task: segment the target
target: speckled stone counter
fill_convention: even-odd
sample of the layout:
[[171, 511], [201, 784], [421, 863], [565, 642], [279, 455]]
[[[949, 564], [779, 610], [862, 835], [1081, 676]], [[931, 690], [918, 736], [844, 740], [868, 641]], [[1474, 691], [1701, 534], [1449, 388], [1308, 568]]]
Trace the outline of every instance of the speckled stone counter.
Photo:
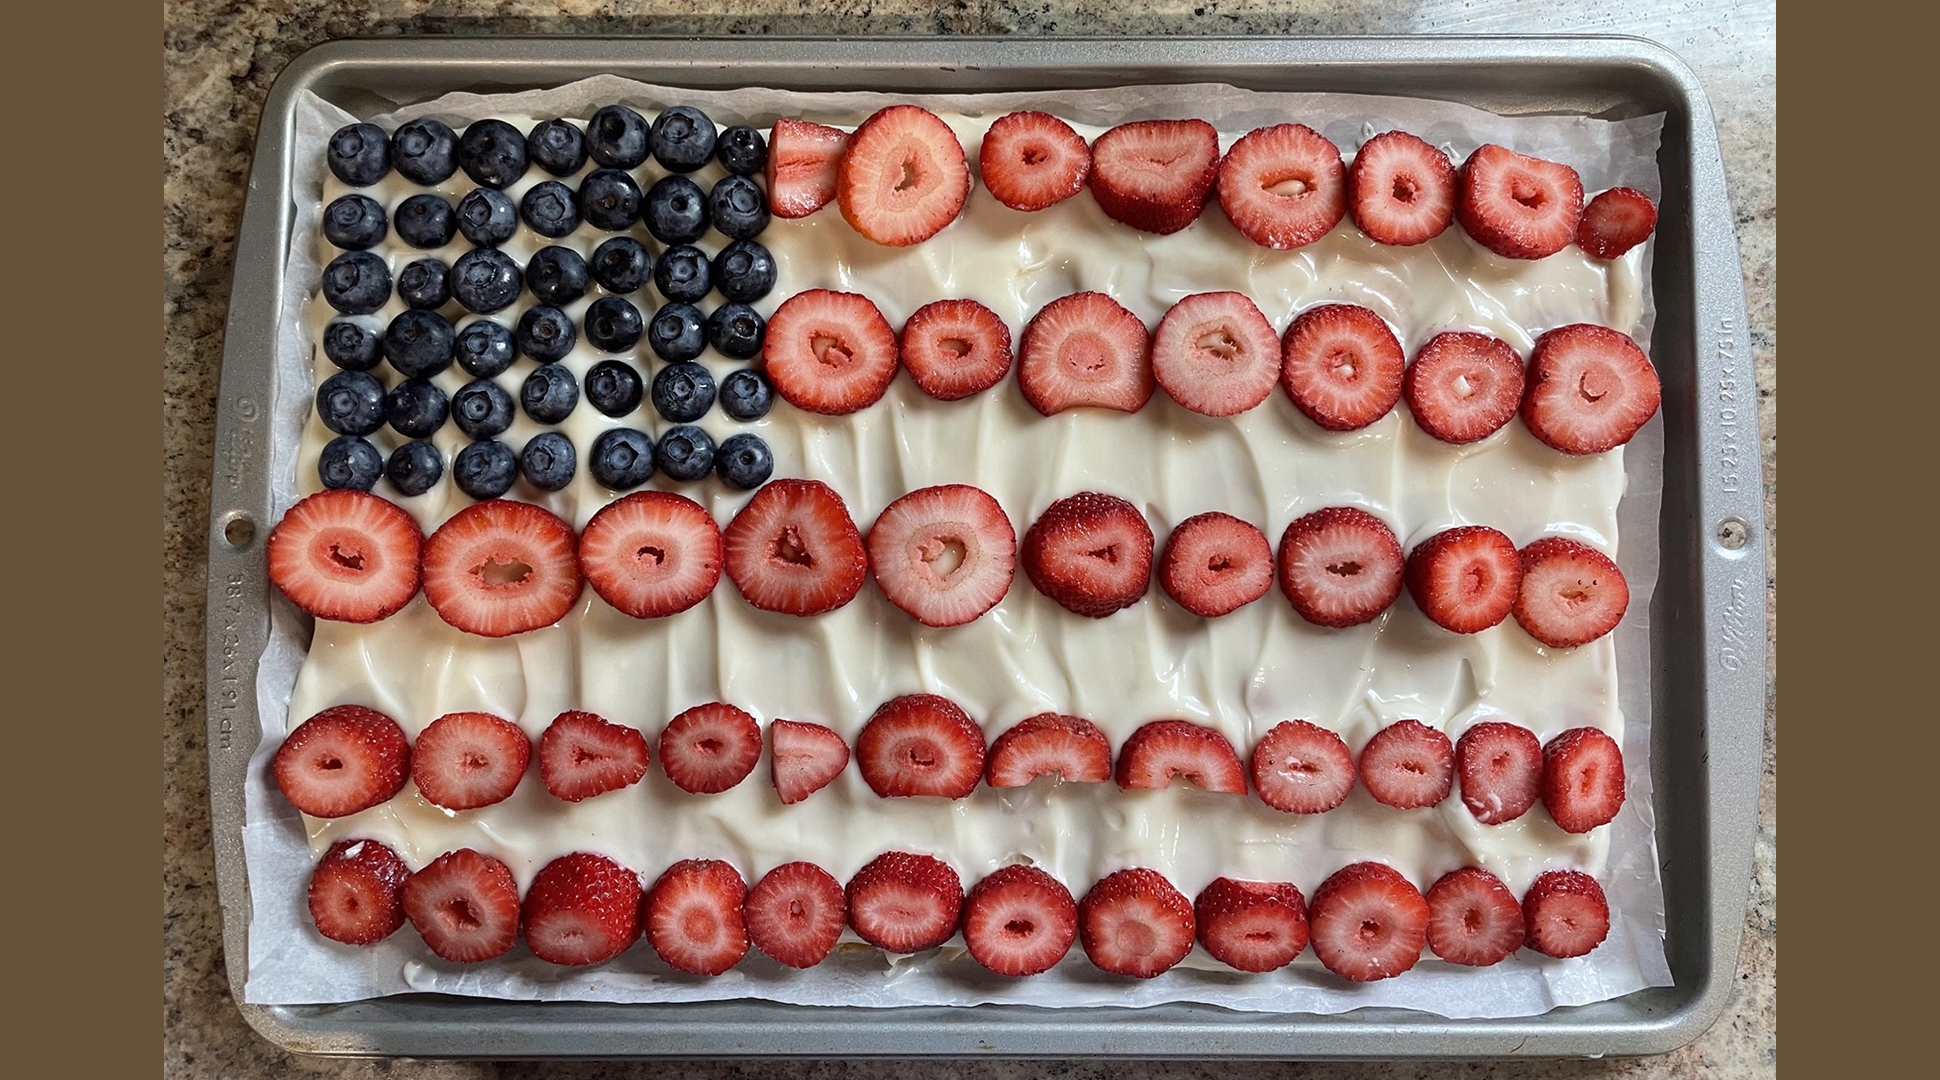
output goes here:
[[166, 316], [164, 390], [164, 1071], [183, 1080], [260, 1076], [464, 1078], [801, 1077], [856, 1080], [1126, 1076], [1239, 1080], [1268, 1076], [1433, 1077], [1760, 1077], [1776, 1075], [1776, 666], [1767, 695], [1767, 741], [1756, 862], [1735, 995], [1724, 1018], [1694, 1044], [1663, 1058], [1444, 1065], [1159, 1064], [1111, 1066], [1063, 1062], [654, 1064], [329, 1061], [289, 1055], [255, 1036], [235, 1009], [225, 971], [210, 841], [203, 739], [203, 557], [215, 402], [233, 255], [255, 127], [267, 91], [279, 69], [309, 46], [334, 37], [448, 33], [965, 34], [1209, 34], [1618, 33], [1649, 37], [1677, 51], [1698, 72], [1718, 118], [1749, 301], [1762, 427], [1772, 642], [1776, 632], [1776, 13], [1774, 0], [1649, 0], [1622, 6], [1576, 0], [1534, 6], [1510, 0], [1185, 0], [964, 0], [935, 4], [909, 0], [511, 0], [167, 0], [164, 27], [164, 276]]

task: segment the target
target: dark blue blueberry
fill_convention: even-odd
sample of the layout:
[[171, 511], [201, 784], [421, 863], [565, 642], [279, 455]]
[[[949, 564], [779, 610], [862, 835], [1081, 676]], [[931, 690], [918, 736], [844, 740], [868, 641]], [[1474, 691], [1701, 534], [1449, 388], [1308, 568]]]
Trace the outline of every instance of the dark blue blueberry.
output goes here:
[[390, 389], [384, 400], [384, 410], [388, 424], [400, 434], [412, 439], [423, 439], [432, 436], [446, 423], [450, 403], [445, 392], [427, 379], [407, 379]]
[[520, 317], [515, 332], [515, 339], [522, 354], [547, 364], [560, 360], [570, 353], [576, 341], [576, 333], [570, 317], [557, 307], [537, 306], [526, 310]]
[[460, 199], [456, 213], [458, 229], [470, 243], [479, 248], [496, 248], [511, 238], [516, 232], [518, 224], [518, 211], [511, 199], [502, 192], [489, 188], [477, 188]]
[[435, 119], [422, 118], [405, 123], [392, 135], [391, 146], [394, 165], [399, 173], [415, 183], [425, 186], [435, 186], [450, 178], [457, 169], [456, 152], [458, 140], [456, 134], [449, 126]]
[[712, 470], [715, 456], [715, 445], [711, 437], [700, 427], [682, 424], [663, 433], [656, 449], [655, 464], [659, 470], [671, 479], [682, 482], [690, 482], [702, 479]]
[[650, 234], [664, 243], [673, 244], [692, 243], [704, 235], [708, 226], [706, 198], [699, 186], [685, 176], [668, 176], [657, 181], [647, 192], [642, 216], [642, 220]]
[[470, 443], [457, 453], [452, 464], [453, 477], [459, 488], [474, 500], [486, 500], [500, 497], [510, 489], [518, 474], [517, 457], [509, 447], [494, 438]]
[[653, 269], [653, 279], [656, 287], [669, 301], [696, 302], [706, 297], [712, 286], [711, 268], [706, 253], [690, 245], [679, 245], [664, 250]]
[[524, 136], [510, 124], [498, 119], [483, 119], [470, 124], [459, 139], [457, 155], [460, 166], [474, 182], [486, 187], [502, 189], [522, 178], [528, 166]]
[[326, 357], [339, 367], [347, 370], [366, 371], [376, 366], [382, 357], [381, 337], [373, 328], [349, 319], [335, 319], [324, 329], [322, 345]]
[[624, 298], [608, 296], [592, 302], [584, 316], [583, 323], [587, 340], [597, 349], [603, 352], [624, 352], [637, 344], [644, 332], [644, 323], [639, 310]]
[[383, 346], [385, 355], [392, 367], [407, 378], [430, 378], [446, 369], [454, 358], [456, 336], [449, 322], [434, 311], [414, 309], [399, 314], [391, 322], [384, 333]]
[[731, 358], [744, 360], [751, 359], [760, 354], [765, 330], [765, 321], [750, 305], [734, 302], [721, 305], [709, 314], [705, 327], [708, 341], [717, 351]]
[[585, 380], [586, 399], [600, 412], [612, 418], [625, 416], [639, 406], [644, 394], [643, 384], [639, 373], [628, 363], [617, 360], [606, 360], [595, 365], [588, 373]]
[[646, 336], [650, 347], [661, 359], [673, 362], [681, 362], [696, 359], [705, 350], [705, 341], [702, 313], [690, 303], [676, 302], [662, 306], [655, 314], [648, 328]]
[[367, 123], [356, 123], [339, 128], [328, 140], [326, 159], [331, 172], [345, 183], [354, 187], [365, 187], [376, 183], [390, 170], [391, 162], [389, 138], [380, 127]]
[[644, 483], [652, 476], [655, 465], [655, 446], [650, 436], [638, 430], [626, 428], [612, 428], [601, 433], [592, 444], [589, 460], [589, 472], [596, 481], [609, 489], [621, 491], [630, 490]]
[[325, 488], [334, 489], [351, 488], [368, 492], [382, 474], [384, 462], [381, 453], [365, 439], [354, 435], [339, 435], [323, 447], [318, 460], [318, 475]]
[[516, 300], [521, 290], [521, 273], [519, 265], [508, 255], [494, 248], [477, 248], [462, 254], [453, 266], [450, 283], [453, 295], [467, 310], [481, 314], [487, 314], [504, 309]]
[[397, 233], [407, 244], [420, 249], [437, 249], [450, 243], [458, 228], [457, 216], [449, 202], [437, 194], [424, 193], [412, 196], [399, 205], [395, 215]]
[[750, 239], [761, 233], [770, 223], [770, 214], [766, 199], [753, 181], [741, 176], [729, 176], [716, 183], [709, 193], [709, 215], [714, 227], [732, 239]]
[[374, 433], [383, 425], [385, 392], [382, 384], [368, 373], [355, 371], [338, 371], [328, 378], [318, 387], [315, 400], [317, 412], [324, 426], [335, 433], [362, 436]]
[[624, 230], [639, 218], [644, 197], [638, 185], [628, 173], [615, 169], [599, 169], [590, 173], [582, 180], [578, 195], [578, 208], [583, 219], [599, 230], [613, 232]]
[[342, 196], [332, 201], [323, 211], [323, 233], [331, 244], [346, 250], [366, 250], [381, 242], [387, 236], [389, 227], [383, 207], [370, 197], [355, 193]]
[[712, 276], [715, 286], [726, 299], [751, 304], [767, 295], [777, 282], [777, 267], [771, 253], [763, 245], [751, 240], [735, 240], [722, 248], [712, 261]]
[[767, 414], [772, 406], [774, 397], [772, 387], [764, 374], [756, 369], [738, 369], [721, 380], [719, 393], [722, 409], [732, 418], [742, 421], [754, 421]]
[[415, 260], [405, 266], [398, 274], [397, 291], [400, 298], [412, 309], [436, 310], [451, 299], [449, 268], [439, 259], [427, 257]]
[[532, 186], [521, 199], [520, 214], [525, 223], [535, 231], [548, 238], [558, 238], [568, 235], [578, 227], [579, 217], [573, 190], [558, 180], [548, 180]]
[[554, 176], [570, 176], [576, 174], [587, 160], [588, 152], [584, 135], [577, 126], [560, 117], [536, 124], [526, 136], [527, 157], [535, 164]]
[[325, 268], [321, 277], [321, 291], [327, 302], [339, 312], [353, 315], [374, 313], [385, 305], [391, 294], [391, 276], [387, 265], [381, 257], [366, 251], [349, 251], [335, 257]]
[[458, 361], [465, 371], [478, 378], [491, 378], [508, 369], [516, 356], [516, 343], [511, 329], [502, 324], [489, 320], [481, 319], [470, 323], [457, 332], [455, 352]]
[[718, 132], [714, 123], [706, 114], [695, 108], [683, 105], [669, 108], [659, 114], [651, 126], [650, 147], [655, 160], [671, 171], [681, 173], [691, 172], [705, 165], [714, 156]]
[[650, 131], [647, 121], [637, 112], [623, 105], [608, 105], [595, 112], [588, 123], [586, 136], [590, 156], [603, 167], [618, 169], [632, 169], [643, 163], [648, 156]]
[[591, 272], [595, 281], [610, 292], [624, 294], [636, 292], [648, 281], [653, 265], [653, 260], [644, 245], [631, 236], [618, 236], [607, 239], [596, 248], [591, 259]]
[[474, 440], [492, 439], [508, 430], [514, 420], [514, 406], [510, 394], [491, 380], [479, 379], [461, 388], [453, 395], [450, 405], [452, 419], [466, 436]]
[[560, 246], [550, 246], [535, 252], [526, 265], [524, 276], [526, 286], [541, 304], [562, 307], [584, 296], [589, 285], [589, 269], [583, 257], [575, 250]]
[[721, 131], [716, 144], [716, 157], [731, 174], [749, 176], [762, 173], [766, 165], [768, 148], [764, 136], [755, 128], [745, 125], [734, 125]]
[[774, 461], [768, 445], [759, 437], [750, 433], [742, 433], [731, 437], [721, 444], [716, 454], [715, 470], [722, 480], [731, 487], [742, 490], [751, 490], [766, 482], [773, 473]]
[[716, 397], [716, 386], [711, 374], [703, 365], [690, 362], [669, 365], [661, 370], [652, 381], [651, 397], [656, 409], [665, 419], [677, 423], [687, 423], [698, 420], [708, 412]]
[[561, 364], [549, 363], [538, 368], [528, 375], [521, 387], [520, 398], [523, 409], [534, 421], [544, 424], [556, 424], [564, 421], [573, 411], [579, 399], [578, 385], [570, 370]]
[[520, 468], [526, 479], [536, 487], [548, 491], [559, 491], [570, 483], [576, 470], [576, 452], [570, 440], [562, 433], [550, 431], [541, 433], [527, 441], [520, 454]]
[[408, 496], [420, 495], [431, 489], [441, 479], [444, 469], [443, 455], [432, 443], [424, 441], [411, 441], [393, 450], [385, 468], [385, 474], [401, 494]]

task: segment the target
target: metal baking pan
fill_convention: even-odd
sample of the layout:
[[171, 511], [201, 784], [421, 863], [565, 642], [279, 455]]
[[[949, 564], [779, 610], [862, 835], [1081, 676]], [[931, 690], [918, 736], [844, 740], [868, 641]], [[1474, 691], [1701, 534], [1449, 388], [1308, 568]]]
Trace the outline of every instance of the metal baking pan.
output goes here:
[[891, 1057], [946, 1056], [1341, 1058], [1630, 1055], [1663, 1052], [1692, 1041], [1721, 1015], [1731, 991], [1751, 870], [1765, 682], [1762, 487], [1744, 294], [1713, 116], [1694, 74], [1669, 50], [1640, 38], [1552, 37], [994, 39], [990, 38], [434, 38], [329, 42], [302, 54], [281, 73], [264, 107], [238, 247], [213, 458], [208, 609], [208, 740], [214, 839], [230, 985], [244, 984], [250, 906], [242, 846], [244, 772], [261, 735], [254, 705], [254, 672], [268, 634], [268, 589], [261, 544], [270, 520], [270, 466], [265, 447], [270, 366], [291, 217], [293, 104], [304, 89], [362, 115], [457, 90], [492, 92], [544, 88], [603, 73], [698, 89], [755, 84], [801, 90], [997, 91], [1216, 81], [1259, 90], [1395, 94], [1451, 100], [1506, 114], [1667, 115], [1659, 161], [1664, 187], [1653, 280], [1657, 317], [1650, 352], [1663, 380], [1666, 453], [1660, 533], [1661, 573], [1652, 608], [1655, 810], [1674, 986], [1528, 1018], [1454, 1021], [1407, 1010], [1369, 1009], [1333, 1016], [1240, 1013], [1194, 1004], [1144, 1008], [807, 1008], [752, 1001], [664, 1005], [521, 1002], [413, 995], [328, 1006], [240, 1006], [247, 1021], [278, 1046], [314, 1054], [434, 1057]]

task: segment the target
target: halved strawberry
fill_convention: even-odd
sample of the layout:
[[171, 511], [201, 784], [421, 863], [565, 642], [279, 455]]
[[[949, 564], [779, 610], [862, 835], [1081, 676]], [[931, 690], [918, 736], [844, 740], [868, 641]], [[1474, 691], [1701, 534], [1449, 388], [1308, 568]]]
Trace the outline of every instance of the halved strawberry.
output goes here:
[[999, 735], [989, 747], [985, 781], [993, 789], [1024, 786], [1040, 775], [1054, 775], [1066, 783], [1102, 783], [1112, 778], [1111, 746], [1103, 731], [1089, 720], [1048, 712], [1027, 718]]
[[1241, 293], [1224, 291], [1190, 295], [1175, 303], [1162, 318], [1152, 338], [1152, 367], [1155, 380], [1182, 407], [1209, 416], [1233, 416], [1263, 403], [1280, 375], [1281, 359], [1279, 337], [1254, 302]]
[[1380, 518], [1354, 507], [1328, 507], [1308, 514], [1290, 524], [1281, 539], [1277, 562], [1283, 591], [1301, 617], [1317, 625], [1340, 628], [1361, 624], [1375, 619], [1398, 599], [1403, 586], [1404, 560], [1394, 533]]
[[1079, 937], [1088, 958], [1100, 970], [1140, 978], [1153, 978], [1174, 966], [1190, 952], [1194, 940], [1195, 920], [1191, 903], [1159, 872], [1144, 867], [1119, 870], [1096, 882], [1078, 904]]
[[732, 967], [746, 955], [750, 942], [742, 910], [747, 893], [745, 881], [733, 866], [721, 860], [689, 859], [674, 863], [656, 881], [645, 897], [644, 932], [651, 946], [672, 968], [695, 975], [718, 976]]
[[780, 118], [770, 131], [765, 176], [770, 210], [776, 217], [792, 219], [809, 216], [835, 198], [839, 161], [851, 135], [836, 128], [792, 118]]
[[1523, 913], [1526, 929], [1525, 945], [1550, 957], [1564, 958], [1587, 955], [1607, 938], [1610, 925], [1610, 915], [1606, 897], [1598, 882], [1588, 874], [1567, 870], [1550, 870], [1539, 876], [1524, 896]]
[[523, 730], [509, 720], [481, 712], [455, 712], [437, 718], [418, 735], [411, 757], [411, 778], [426, 801], [448, 810], [470, 810], [498, 803], [513, 794], [531, 759], [532, 743]]
[[1347, 210], [1346, 169], [1336, 145], [1304, 124], [1284, 123], [1253, 130], [1233, 143], [1219, 166], [1217, 185], [1219, 203], [1234, 227], [1258, 245], [1279, 250], [1295, 249], [1316, 242], [1342, 220]]
[[1620, 187], [1606, 190], [1593, 198], [1585, 208], [1578, 226], [1576, 239], [1580, 247], [1594, 258], [1615, 260], [1648, 238], [1654, 230], [1658, 215], [1656, 207], [1647, 195], [1632, 188]]
[[763, 486], [737, 514], [724, 533], [724, 566], [730, 578], [751, 605], [762, 610], [801, 616], [820, 614], [847, 605], [859, 591], [866, 577], [867, 556], [863, 541], [840, 496], [820, 480], [778, 479]]
[[343, 705], [323, 710], [297, 726], [277, 749], [271, 767], [281, 792], [297, 810], [314, 817], [331, 818], [347, 816], [381, 804], [398, 794], [409, 774], [411, 750], [402, 728], [388, 715], [363, 706]]
[[1447, 797], [1452, 789], [1454, 774], [1454, 752], [1450, 741], [1444, 733], [1412, 719], [1405, 719], [1384, 727], [1372, 737], [1363, 749], [1359, 763], [1362, 782], [1377, 801], [1398, 809], [1417, 809], [1433, 807]]
[[1160, 561], [1159, 579], [1167, 595], [1191, 613], [1207, 618], [1227, 614], [1264, 596], [1271, 588], [1274, 569], [1272, 547], [1262, 532], [1254, 525], [1219, 511], [1191, 516], [1176, 527], [1169, 538]]
[[1405, 583], [1417, 606], [1437, 625], [1454, 633], [1473, 634], [1497, 625], [1511, 613], [1521, 580], [1521, 564], [1515, 544], [1504, 534], [1487, 526], [1461, 526], [1441, 531], [1415, 547], [1406, 560]]
[[958, 483], [915, 490], [894, 500], [878, 517], [867, 535], [869, 566], [878, 585], [891, 602], [928, 627], [951, 627], [974, 621], [1004, 598], [1014, 577], [1016, 539], [1012, 525], [996, 500], [978, 488]]
[[540, 869], [526, 892], [521, 910], [524, 939], [534, 955], [550, 963], [575, 966], [599, 963], [619, 955], [639, 939], [641, 931], [641, 885], [637, 873], [605, 856], [588, 852], [575, 852], [553, 860]]
[[728, 703], [712, 702], [693, 707], [675, 716], [663, 731], [659, 741], [659, 756], [668, 778], [684, 791], [696, 794], [717, 794], [735, 787], [754, 770], [761, 752], [761, 731], [752, 715]]
[[706, 510], [687, 496], [661, 491], [636, 491], [600, 509], [587, 523], [578, 542], [579, 569], [596, 593], [610, 605], [634, 618], [655, 618], [683, 612], [704, 600], [719, 581], [724, 551], [719, 528]]
[[1437, 335], [1422, 346], [1404, 374], [1401, 393], [1418, 426], [1436, 439], [1456, 445], [1480, 441], [1505, 426], [1520, 409], [1525, 383], [1524, 365], [1510, 344], [1490, 334], [1452, 331]]
[[1326, 304], [1303, 311], [1289, 326], [1283, 339], [1281, 383], [1298, 409], [1326, 431], [1343, 432], [1361, 429], [1385, 417], [1399, 400], [1406, 361], [1400, 344], [1386, 322], [1371, 309], [1351, 304]]
[[1362, 145], [1347, 173], [1347, 206], [1361, 232], [1383, 245], [1407, 246], [1423, 243], [1441, 234], [1453, 223], [1459, 175], [1445, 153], [1405, 131], [1393, 130], [1377, 135]]
[[571, 526], [552, 512], [533, 504], [491, 499], [465, 507], [439, 527], [424, 544], [421, 562], [425, 597], [443, 620], [462, 631], [486, 637], [502, 637], [553, 625], [571, 611], [580, 596], [582, 582], [576, 555], [576, 538]]
[[1370, 982], [1401, 974], [1416, 965], [1425, 944], [1430, 912], [1428, 903], [1414, 885], [1394, 869], [1378, 862], [1359, 862], [1337, 871], [1318, 888], [1308, 908], [1311, 939], [1316, 955], [1328, 970], [1354, 981]]
[[862, 123], [851, 136], [838, 164], [836, 198], [842, 215], [858, 233], [879, 244], [902, 247], [928, 240], [960, 215], [971, 189], [970, 171], [961, 145], [950, 126], [931, 111], [909, 104], [898, 104], [879, 110]]
[[332, 845], [314, 869], [307, 890], [307, 904], [315, 926], [324, 937], [350, 945], [369, 945], [387, 938], [405, 922], [402, 893], [410, 869], [390, 847], [371, 839], [344, 839]]
[[275, 526], [264, 546], [271, 583], [299, 608], [317, 618], [356, 623], [376, 622], [402, 609], [417, 593], [420, 581], [419, 559], [423, 535], [412, 515], [382, 498], [354, 488], [325, 490], [296, 502]]
[[546, 787], [555, 797], [574, 803], [611, 791], [622, 789], [640, 781], [650, 768], [651, 754], [644, 736], [637, 728], [610, 722], [591, 712], [567, 711], [558, 715], [542, 734], [537, 747], [541, 774]]
[[1164, 789], [1181, 777], [1207, 791], [1242, 795], [1246, 793], [1245, 775], [1230, 741], [1215, 729], [1181, 720], [1162, 720], [1145, 723], [1129, 736], [1119, 751], [1115, 779], [1120, 789]]
[[1076, 614], [1101, 619], [1138, 601], [1149, 588], [1154, 540], [1149, 526], [1137, 508], [1122, 498], [1095, 492], [1084, 492], [1053, 502], [1026, 533], [1020, 553], [1027, 575], [1041, 593]]
[[833, 949], [847, 923], [847, 903], [842, 885], [826, 871], [810, 862], [798, 861], [779, 865], [763, 876], [748, 892], [743, 905], [744, 922], [751, 943], [779, 963], [797, 969], [813, 967], [823, 961]]
[[957, 799], [969, 796], [983, 775], [987, 753], [983, 731], [956, 703], [935, 694], [912, 694], [893, 699], [878, 708], [858, 735], [855, 749], [858, 766], [869, 787], [880, 797], [930, 796]]
[[1174, 233], [1191, 224], [1200, 214], [1219, 173], [1218, 131], [1204, 120], [1145, 120], [1116, 126], [1099, 136], [1092, 145], [1089, 183], [1094, 199], [1109, 217], [1140, 230], [1160, 234]]
[[1580, 455], [1600, 453], [1627, 443], [1656, 412], [1661, 402], [1661, 384], [1653, 366], [1634, 340], [1619, 331], [1591, 324], [1573, 324], [1548, 331], [1535, 342], [1521, 411], [1526, 425], [1544, 443], [1563, 452]]
[[521, 902], [515, 879], [505, 862], [467, 847], [443, 854], [405, 880], [402, 902], [407, 916], [428, 947], [436, 956], [454, 963], [475, 963], [501, 957], [517, 943], [520, 926]]
[[1544, 537], [1524, 547], [1520, 553], [1523, 575], [1512, 612], [1519, 625], [1534, 638], [1553, 649], [1580, 646], [1606, 635], [1620, 623], [1629, 602], [1627, 583], [1619, 567], [1605, 555], [1589, 545], [1564, 537]]
[[899, 340], [900, 361], [913, 380], [927, 394], [941, 401], [959, 400], [997, 385], [1010, 371], [1013, 361], [1011, 332], [1001, 317], [983, 304], [967, 299], [938, 300], [917, 309], [904, 324]]
[[844, 415], [873, 405], [884, 395], [898, 368], [897, 336], [874, 303], [860, 294], [812, 289], [786, 299], [773, 313], [764, 332], [762, 348], [765, 370], [777, 394], [796, 408], [825, 415]]
[[1077, 905], [1066, 886], [1046, 872], [1033, 866], [1007, 865], [981, 880], [967, 893], [962, 914], [962, 930], [969, 952], [978, 963], [996, 974], [1021, 977], [1039, 974], [1056, 965], [1067, 954], [1077, 935]]
[[1566, 832], [1581, 834], [1612, 821], [1620, 810], [1625, 799], [1626, 775], [1620, 747], [1609, 735], [1594, 727], [1580, 727], [1563, 732], [1545, 746], [1543, 756], [1542, 800], [1552, 819]]
[[1583, 190], [1578, 173], [1567, 165], [1519, 154], [1495, 144], [1485, 144], [1472, 153], [1461, 167], [1456, 216], [1470, 236], [1484, 247], [1506, 258], [1539, 259], [1558, 252], [1575, 240], [1583, 207]]
[[1477, 821], [1488, 826], [1515, 820], [1532, 807], [1541, 795], [1543, 768], [1542, 745], [1532, 731], [1518, 725], [1501, 721], [1487, 721], [1471, 726], [1456, 743], [1455, 751], [1461, 798]]
[[1478, 867], [1466, 867], [1450, 872], [1435, 882], [1426, 895], [1430, 913], [1426, 940], [1436, 956], [1449, 963], [1477, 967], [1491, 966], [1510, 956], [1522, 946], [1525, 935], [1523, 912], [1518, 900], [1496, 876]]
[[1338, 734], [1303, 720], [1287, 720], [1275, 725], [1255, 746], [1251, 759], [1252, 780], [1260, 798], [1268, 805], [1285, 812], [1304, 814], [1322, 813], [1338, 807], [1350, 793], [1357, 775], [1352, 755]]
[[1220, 877], [1207, 886], [1194, 901], [1194, 913], [1198, 940], [1214, 958], [1238, 970], [1257, 973], [1276, 970], [1293, 961], [1306, 947], [1309, 937], [1305, 900], [1300, 891], [1292, 882], [1259, 882]]
[[1152, 372], [1150, 334], [1137, 316], [1103, 292], [1079, 292], [1052, 301], [1035, 314], [1024, 330], [1018, 365], [1019, 384], [1026, 398], [1040, 413], [1049, 416], [1069, 408], [1090, 406], [1135, 413], [1149, 401], [1156, 386]]
[[985, 188], [1000, 202], [1016, 210], [1039, 211], [1082, 191], [1091, 168], [1091, 152], [1084, 139], [1062, 120], [1043, 112], [1021, 111], [1001, 116], [985, 131], [979, 155], [979, 169]]
[[846, 888], [849, 924], [864, 941], [893, 953], [911, 954], [940, 946], [956, 932], [963, 901], [962, 882], [954, 868], [929, 855], [892, 850], [873, 859], [856, 873]]
[[771, 751], [771, 777], [782, 804], [792, 804], [800, 802], [827, 785], [847, 767], [851, 757], [850, 749], [838, 733], [822, 725], [781, 719], [770, 721]]

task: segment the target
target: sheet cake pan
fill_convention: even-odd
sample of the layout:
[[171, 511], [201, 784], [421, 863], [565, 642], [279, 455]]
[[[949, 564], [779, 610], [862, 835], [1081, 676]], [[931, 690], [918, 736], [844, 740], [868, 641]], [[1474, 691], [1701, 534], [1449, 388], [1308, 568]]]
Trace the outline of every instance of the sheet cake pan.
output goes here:
[[1222, 82], [1259, 90], [1405, 95], [1457, 101], [1503, 114], [1667, 115], [1659, 161], [1664, 188], [1653, 281], [1657, 318], [1649, 351], [1662, 377], [1666, 446], [1658, 586], [1651, 611], [1657, 840], [1666, 895], [1667, 947], [1676, 985], [1531, 1018], [1456, 1021], [1405, 1010], [1367, 1009], [1337, 1016], [1252, 1014], [1186, 1004], [1134, 1009], [946, 1008], [809, 1008], [750, 1001], [680, 1005], [509, 1002], [412, 995], [330, 1006], [239, 1006], [248, 1023], [279, 1047], [320, 1055], [437, 1057], [754, 1057], [1365, 1058], [1630, 1055], [1662, 1052], [1692, 1041], [1719, 1017], [1731, 993], [1750, 878], [1763, 729], [1765, 592], [1758, 426], [1743, 286], [1713, 116], [1693, 72], [1669, 50], [1640, 38], [1566, 37], [1123, 38], [396, 38], [323, 43], [292, 61], [271, 90], [260, 124], [231, 291], [212, 474], [207, 617], [208, 740], [212, 817], [228, 974], [240, 1003], [250, 908], [242, 845], [244, 773], [261, 735], [253, 698], [256, 665], [268, 634], [268, 587], [261, 545], [271, 523], [266, 401], [291, 212], [293, 104], [305, 89], [362, 116], [457, 90], [500, 92], [550, 87], [604, 72], [672, 86], [927, 92], [1082, 88], [1144, 83]]

